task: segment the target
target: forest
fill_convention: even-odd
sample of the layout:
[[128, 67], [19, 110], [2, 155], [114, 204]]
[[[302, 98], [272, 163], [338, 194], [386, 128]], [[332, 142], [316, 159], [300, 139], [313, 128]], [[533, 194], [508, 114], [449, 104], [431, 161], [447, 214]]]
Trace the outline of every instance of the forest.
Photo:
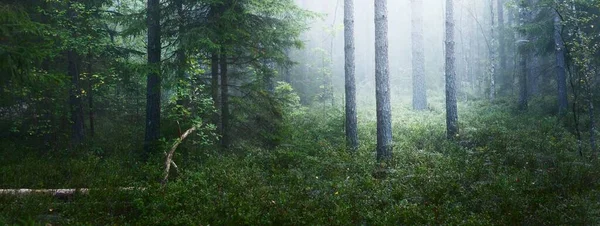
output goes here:
[[600, 106], [600, 0], [0, 0], [0, 225], [600, 225], [600, 166], [597, 122], [600, 118], [594, 106]]

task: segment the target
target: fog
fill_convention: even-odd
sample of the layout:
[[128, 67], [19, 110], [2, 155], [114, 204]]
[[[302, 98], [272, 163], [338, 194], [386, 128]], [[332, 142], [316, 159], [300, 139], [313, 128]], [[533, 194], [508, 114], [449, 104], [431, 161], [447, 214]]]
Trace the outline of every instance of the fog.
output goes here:
[[[326, 102], [328, 92], [327, 87], [332, 87], [335, 104], [343, 104], [344, 86], [344, 0], [297, 0], [298, 6], [317, 13], [322, 16], [310, 22], [310, 30], [304, 33], [302, 38], [305, 42], [305, 48], [298, 50], [294, 50], [291, 54], [293, 60], [298, 63], [293, 69], [294, 78], [290, 79], [305, 102], [310, 102], [311, 98]], [[490, 24], [490, 2], [481, 0], [455, 0], [456, 46], [456, 63], [459, 92], [459, 100], [469, 99], [476, 93], [486, 93], [485, 86], [489, 66]], [[388, 27], [390, 79], [392, 102], [410, 104], [412, 96], [412, 79], [411, 0], [388, 0]], [[375, 104], [375, 90], [374, 5], [374, 0], [355, 0], [355, 33], [357, 97], [359, 107]], [[423, 0], [423, 28], [426, 86], [429, 99], [443, 99], [444, 83], [445, 0]]]

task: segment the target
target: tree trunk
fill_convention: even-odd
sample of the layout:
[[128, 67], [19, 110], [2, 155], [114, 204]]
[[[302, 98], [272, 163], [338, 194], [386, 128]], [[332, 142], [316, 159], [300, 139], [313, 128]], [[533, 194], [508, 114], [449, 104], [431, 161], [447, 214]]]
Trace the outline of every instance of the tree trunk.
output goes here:
[[453, 0], [446, 0], [446, 39], [445, 46], [446, 50], [445, 69], [445, 79], [446, 83], [445, 87], [446, 91], [446, 110], [447, 138], [452, 139], [459, 135], [457, 102], [456, 91], [456, 82], [455, 59], [455, 54], [454, 50], [455, 46], [454, 37], [454, 11]]
[[[83, 96], [82, 88], [80, 82], [80, 62], [79, 55], [75, 49], [68, 49], [67, 54], [67, 58], [68, 64], [67, 73], [71, 80], [71, 86], [69, 92], [69, 101], [71, 125], [71, 141], [72, 145], [77, 145], [83, 142], [84, 138], [84, 116], [82, 100], [82, 94]], [[76, 12], [72, 8], [71, 2], [67, 5], [69, 6], [67, 13], [70, 18], [75, 19], [76, 17]], [[76, 37], [78, 33], [74, 30], [71, 30], [71, 36]]]
[[[521, 40], [517, 41], [519, 42], [520, 61], [519, 64], [521, 72], [520, 77], [520, 90], [519, 101], [518, 105], [520, 110], [526, 110], [528, 107], [528, 96], [529, 98], [528, 89], [528, 62], [529, 54], [526, 45], [528, 41], [528, 36], [526, 31], [521, 31]], [[522, 0], [520, 7], [521, 7], [520, 12], [520, 25], [523, 27], [528, 20], [528, 13], [526, 8], [528, 7], [528, 3], [526, 0]]]
[[220, 57], [221, 93], [221, 126], [222, 126], [221, 130], [222, 132], [221, 145], [223, 149], [227, 149], [230, 144], [230, 136], [229, 113], [229, 108], [228, 75], [227, 76], [228, 69], [227, 56], [223, 48]]
[[490, 5], [489, 3], [490, 10], [491, 20], [490, 35], [491, 39], [490, 40], [490, 53], [489, 51], [490, 57], [490, 86], [489, 97], [491, 102], [495, 99], [496, 89], [496, 36], [495, 31], [494, 4], [494, 0], [490, 0]]
[[95, 134], [95, 122], [94, 124], [95, 111], [93, 103], [94, 103], [93, 98], [94, 91], [93, 90], [94, 81], [93, 77], [92, 64], [92, 59], [91, 50], [88, 54], [87, 71], [88, 79], [87, 77], [88, 83], [88, 89], [87, 93], [88, 97], [89, 117], [90, 132], [90, 136], [93, 137]]
[[161, 59], [160, 18], [160, 0], [148, 0], [147, 9], [148, 42], [147, 48], [148, 58], [148, 64], [150, 68], [150, 71], [147, 77], [147, 93], [146, 97], [147, 101], [146, 106], [146, 123], [144, 147], [146, 156], [152, 152], [157, 148], [157, 142], [160, 136], [160, 114], [161, 92], [160, 63]]
[[498, 31], [497, 35], [498, 39], [499, 63], [499, 69], [498, 74], [503, 75], [506, 73], [507, 64], [506, 49], [506, 41], [504, 35], [505, 30], [504, 27], [504, 0], [497, 0], [498, 27]]
[[79, 55], [73, 50], [68, 50], [67, 54], [68, 62], [68, 73], [71, 80], [71, 86], [69, 98], [70, 111], [71, 115], [72, 130], [71, 137], [72, 144], [76, 145], [83, 142], [84, 136], [84, 117], [82, 101], [82, 95], [83, 95], [80, 84], [80, 76], [78, 62]]
[[356, 93], [355, 70], [355, 55], [354, 32], [354, 0], [345, 0], [344, 11], [344, 19], [345, 51], [345, 105], [346, 121], [345, 125], [346, 139], [349, 149], [354, 151], [358, 149], [357, 115], [356, 106]]
[[219, 85], [220, 87], [219, 81], [220, 77], [219, 76], [219, 55], [215, 52], [213, 52], [211, 58], [211, 94], [213, 101], [215, 112], [213, 116], [213, 122], [217, 127], [218, 131], [221, 128], [219, 114], [220, 109], [219, 90]]
[[391, 110], [390, 95], [389, 72], [388, 45], [388, 25], [387, 4], [387, 0], [375, 0], [375, 30], [376, 72], [376, 94], [377, 116], [377, 160], [381, 163], [392, 159], [392, 127]]
[[[184, 44], [184, 37], [186, 32], [185, 25], [185, 18], [183, 4], [183, 0], [176, 0], [177, 11], [178, 17], [178, 40], [179, 38], [178, 48], [176, 52], [177, 72], [176, 70], [177, 82], [177, 87], [183, 88], [184, 84], [181, 83], [186, 79], [185, 72], [186, 74], [186, 54]], [[182, 90], [178, 91], [177, 104], [180, 105], [184, 105], [184, 97], [181, 92]]]
[[556, 74], [558, 101], [558, 109], [559, 115], [563, 115], [567, 113], [568, 103], [566, 77], [565, 49], [564, 42], [562, 38], [562, 28], [561, 19], [559, 15], [555, 11], [554, 20], [554, 38], [556, 54]]
[[427, 109], [427, 99], [425, 69], [424, 44], [423, 31], [423, 0], [412, 0], [411, 7], [412, 5], [412, 63], [413, 85], [413, 108], [416, 110], [423, 110]]

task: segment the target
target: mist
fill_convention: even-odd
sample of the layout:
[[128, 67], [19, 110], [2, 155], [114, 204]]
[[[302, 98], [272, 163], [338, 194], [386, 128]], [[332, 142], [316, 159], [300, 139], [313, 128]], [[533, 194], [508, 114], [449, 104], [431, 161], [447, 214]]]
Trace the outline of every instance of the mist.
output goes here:
[[[297, 87], [311, 82], [305, 79], [315, 79], [310, 76], [303, 77], [302, 73], [321, 74], [321, 84], [310, 86], [314, 89], [332, 86], [335, 104], [343, 105], [344, 89], [344, 27], [343, 14], [344, 0], [296, 0], [297, 4], [307, 10], [317, 13], [319, 16], [310, 23], [310, 29], [302, 35], [305, 45], [303, 49], [294, 50], [290, 57], [297, 63], [293, 69], [298, 76], [290, 81]], [[455, 2], [455, 28], [457, 83], [459, 90], [459, 100], [468, 100], [474, 92], [486, 92], [483, 88], [489, 65], [488, 41], [490, 11], [488, 2], [477, 0], [463, 0]], [[392, 102], [409, 106], [412, 98], [412, 42], [411, 38], [412, 28], [411, 0], [388, 1], [388, 26], [390, 81]], [[375, 101], [375, 52], [374, 5], [372, 0], [355, 0], [355, 9], [356, 80], [357, 88], [357, 104], [359, 109], [372, 105]], [[423, 0], [423, 35], [426, 86], [429, 99], [443, 99], [444, 83], [445, 0]], [[321, 90], [298, 90], [305, 102], [310, 102], [311, 94], [324, 92]]]

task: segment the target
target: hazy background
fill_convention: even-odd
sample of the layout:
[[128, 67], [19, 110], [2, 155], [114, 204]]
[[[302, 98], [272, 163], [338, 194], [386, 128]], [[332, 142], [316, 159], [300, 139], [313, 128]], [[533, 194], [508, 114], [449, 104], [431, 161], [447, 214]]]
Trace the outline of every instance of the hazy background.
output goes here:
[[[311, 30], [303, 35], [306, 45], [304, 49], [291, 51], [292, 59], [299, 63], [292, 70], [292, 85], [309, 90], [297, 90], [304, 99], [310, 99], [310, 94], [320, 92], [303, 86], [313, 83], [313, 87], [320, 83], [325, 87], [331, 82], [336, 104], [342, 104], [344, 92], [344, 32], [343, 28], [344, 0], [297, 0], [298, 5], [322, 16], [311, 23]], [[459, 98], [464, 99], [469, 98], [469, 93], [486, 91], [477, 89], [477, 84], [485, 82], [488, 60], [487, 37], [490, 31], [490, 19], [489, 1], [479, 0], [456, 0], [455, 4], [456, 42], [457, 73], [459, 85]], [[388, 0], [389, 27], [388, 27], [390, 75], [393, 102], [401, 101], [409, 104], [412, 97], [411, 24], [411, 0]], [[357, 95], [359, 107], [373, 104], [375, 100], [374, 83], [375, 79], [374, 18], [374, 0], [355, 0], [355, 31]], [[443, 98], [444, 84], [444, 56], [445, 0], [423, 0], [423, 11], [425, 55], [425, 66], [428, 94], [429, 98]]]

